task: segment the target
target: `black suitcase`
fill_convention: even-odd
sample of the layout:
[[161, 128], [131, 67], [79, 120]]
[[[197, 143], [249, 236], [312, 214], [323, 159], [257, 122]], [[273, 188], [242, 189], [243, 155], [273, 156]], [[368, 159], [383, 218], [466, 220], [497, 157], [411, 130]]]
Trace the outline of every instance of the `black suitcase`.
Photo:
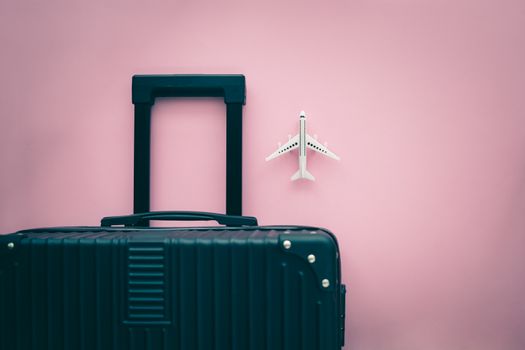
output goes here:
[[[0, 236], [0, 349], [5, 350], [95, 350], [124, 349], [143, 350], [219, 350], [340, 349], [344, 342], [345, 289], [341, 282], [340, 258], [337, 242], [332, 233], [322, 228], [293, 226], [258, 226], [255, 218], [241, 216], [242, 106], [245, 100], [245, 80], [243, 75], [170, 75], [168, 76], [133, 76], [133, 102], [135, 106], [135, 215], [103, 218], [101, 227], [69, 227], [34, 229]], [[158, 96], [222, 96], [227, 106], [227, 215], [198, 212], [149, 212], [150, 110]], [[174, 228], [148, 227], [148, 220], [214, 220], [225, 226]]]

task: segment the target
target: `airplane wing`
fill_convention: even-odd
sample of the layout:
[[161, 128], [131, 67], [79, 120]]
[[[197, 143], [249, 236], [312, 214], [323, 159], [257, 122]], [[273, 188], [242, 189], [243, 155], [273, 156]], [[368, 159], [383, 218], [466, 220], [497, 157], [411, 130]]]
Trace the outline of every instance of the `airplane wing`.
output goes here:
[[290, 151], [299, 147], [299, 136], [298, 134], [288, 140], [288, 142], [281, 146], [273, 153], [266, 158], [266, 161], [276, 158], [282, 155], [283, 154], [290, 152]]
[[312, 137], [308, 134], [306, 135], [307, 147], [315, 151], [334, 159], [339, 160], [341, 159], [336, 155], [336, 154], [332, 152], [325, 146], [320, 143]]

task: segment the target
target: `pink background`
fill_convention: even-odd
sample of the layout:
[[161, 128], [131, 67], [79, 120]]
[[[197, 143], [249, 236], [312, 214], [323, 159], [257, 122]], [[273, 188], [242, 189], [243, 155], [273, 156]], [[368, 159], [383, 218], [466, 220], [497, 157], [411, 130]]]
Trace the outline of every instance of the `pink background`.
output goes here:
[[[525, 346], [525, 94], [525, 2], [516, 0], [395, 1], [379, 0], [337, 2], [303, 1], [101, 1], [0, 1], [0, 114], [1, 118], [0, 157], [0, 232], [50, 225], [96, 225], [102, 216], [130, 213], [132, 209], [132, 106], [129, 98], [132, 73], [245, 73], [248, 90], [245, 111], [244, 188], [245, 214], [257, 216], [262, 224], [301, 224], [329, 227], [338, 236], [343, 254], [344, 281], [349, 285], [347, 347], [356, 350], [523, 350]], [[224, 105], [217, 100], [185, 101], [170, 103], [163, 101], [155, 107], [153, 146], [153, 208], [224, 211]], [[308, 128], [342, 157], [341, 163], [311, 153], [308, 169], [319, 179], [314, 183], [288, 181], [297, 167], [296, 156], [288, 155], [267, 163], [263, 159], [298, 126], [298, 112], [303, 109], [309, 114]]]

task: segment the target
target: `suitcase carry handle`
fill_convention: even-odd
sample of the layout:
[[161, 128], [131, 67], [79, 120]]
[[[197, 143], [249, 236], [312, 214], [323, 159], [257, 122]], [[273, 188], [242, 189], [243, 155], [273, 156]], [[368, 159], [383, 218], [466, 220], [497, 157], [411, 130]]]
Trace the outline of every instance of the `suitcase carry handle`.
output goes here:
[[118, 216], [104, 217], [101, 221], [101, 226], [108, 227], [115, 225], [134, 226], [142, 226], [142, 223], [146, 220], [158, 220], [181, 221], [201, 221], [212, 220], [216, 221], [220, 224], [227, 226], [256, 226], [258, 225], [256, 217], [246, 216], [235, 216], [206, 212], [184, 211], [156, 211], [123, 216]]
[[[150, 211], [150, 152], [151, 130], [151, 108], [157, 97], [223, 97], [227, 107], [226, 156], [226, 214], [242, 216], [242, 107], [245, 102], [245, 77], [241, 75], [135, 75], [132, 79], [132, 100], [135, 107], [134, 184], [134, 213], [144, 213]], [[147, 227], [147, 222], [142, 223]]]

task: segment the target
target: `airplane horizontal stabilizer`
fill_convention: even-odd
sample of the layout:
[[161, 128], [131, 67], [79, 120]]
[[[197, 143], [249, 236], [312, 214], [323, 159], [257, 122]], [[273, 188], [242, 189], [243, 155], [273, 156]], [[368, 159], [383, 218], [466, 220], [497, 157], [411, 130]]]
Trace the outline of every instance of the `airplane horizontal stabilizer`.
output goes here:
[[301, 178], [313, 181], [315, 181], [315, 177], [309, 172], [306, 169], [302, 175], [301, 170], [298, 170], [291, 178], [292, 182]]

